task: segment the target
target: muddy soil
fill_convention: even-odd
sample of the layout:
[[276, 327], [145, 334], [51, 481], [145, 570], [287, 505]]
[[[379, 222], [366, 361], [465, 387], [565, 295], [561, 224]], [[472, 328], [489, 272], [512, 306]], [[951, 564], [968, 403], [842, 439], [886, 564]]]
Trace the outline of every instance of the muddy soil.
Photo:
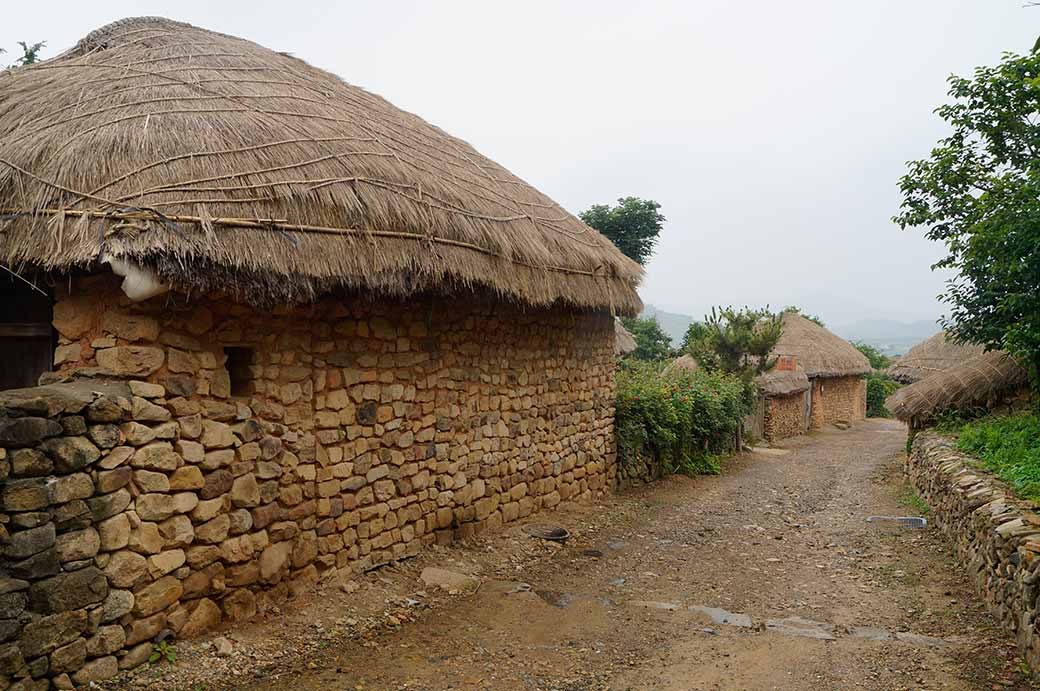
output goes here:
[[[1040, 689], [1022, 667], [1011, 640], [985, 613], [957, 560], [933, 527], [915, 530], [865, 521], [870, 515], [922, 515], [900, 472], [906, 429], [890, 421], [867, 421], [847, 431], [831, 430], [788, 441], [782, 451], [746, 454], [728, 462], [721, 477], [691, 479], [678, 477], [592, 505], [576, 506], [541, 518], [566, 525], [575, 536], [563, 547], [527, 537], [519, 526], [340, 584], [330, 583], [312, 597], [233, 633], [233, 653], [218, 658], [209, 642], [178, 644], [183, 655], [175, 666], [159, 666], [120, 681], [117, 686], [194, 689], [403, 689], [576, 690], [823, 689]], [[449, 594], [422, 584], [421, 569], [433, 565], [480, 577], [476, 593]]]

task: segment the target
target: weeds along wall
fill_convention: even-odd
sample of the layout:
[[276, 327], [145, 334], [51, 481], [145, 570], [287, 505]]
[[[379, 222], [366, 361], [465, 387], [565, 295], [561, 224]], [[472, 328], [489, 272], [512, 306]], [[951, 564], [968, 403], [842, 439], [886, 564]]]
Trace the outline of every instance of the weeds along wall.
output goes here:
[[261, 311], [215, 297], [192, 300], [160, 298], [137, 306], [125, 301], [112, 277], [87, 277], [56, 298], [54, 323], [60, 337], [55, 380], [76, 374], [70, 383], [0, 393], [0, 521], [6, 575], [0, 579], [0, 681], [34, 684], [99, 681], [148, 659], [154, 637], [167, 628], [186, 638], [228, 621], [243, 620], [310, 586], [334, 569], [355, 572], [417, 553], [425, 544], [450, 542], [560, 504], [606, 493], [615, 483], [613, 320], [609, 315], [557, 309], [525, 310], [492, 300], [432, 298], [406, 303], [333, 299], [300, 309]]

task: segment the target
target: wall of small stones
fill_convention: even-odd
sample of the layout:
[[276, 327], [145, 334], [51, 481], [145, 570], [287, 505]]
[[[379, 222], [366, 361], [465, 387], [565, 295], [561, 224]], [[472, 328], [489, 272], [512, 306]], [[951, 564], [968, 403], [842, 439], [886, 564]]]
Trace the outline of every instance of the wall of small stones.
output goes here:
[[765, 399], [764, 437], [770, 441], [776, 441], [806, 433], [806, 392], [800, 392], [795, 394], [784, 396], [770, 396]]
[[912, 450], [906, 461], [906, 472], [917, 491], [932, 509], [930, 517], [954, 546], [991, 612], [1016, 639], [1021, 653], [1032, 670], [1040, 668], [1040, 621], [1037, 610], [1038, 581], [1040, 577], [1040, 516], [1034, 503], [1016, 499], [1007, 487], [992, 475], [976, 467], [973, 459], [957, 451], [952, 441], [933, 432], [924, 431], [915, 435]]
[[[608, 315], [556, 310], [524, 310], [477, 296], [460, 303], [436, 296], [404, 302], [339, 299], [295, 309], [255, 310], [214, 294], [193, 300], [170, 294], [136, 306], [125, 300], [112, 277], [87, 277], [57, 298], [54, 323], [60, 337], [53, 380], [70, 380], [93, 391], [112, 378], [125, 382], [121, 391], [45, 414], [8, 406], [6, 430], [39, 424], [40, 438], [0, 441], [4, 449], [3, 540], [11, 558], [37, 560], [47, 568], [21, 568], [6, 582], [13, 608], [24, 599], [26, 606], [3, 633], [5, 678], [100, 679], [145, 660], [153, 638], [167, 628], [183, 638], [270, 608], [334, 571], [354, 572], [415, 554], [430, 543], [445, 544], [558, 505], [607, 493], [616, 481], [613, 423], [614, 368], [612, 319]], [[46, 600], [38, 583], [68, 573], [89, 581], [83, 597], [69, 604]], [[227, 370], [228, 347], [249, 353], [244, 375]], [[45, 524], [54, 526], [53, 546], [20, 536]], [[28, 633], [48, 616], [56, 616], [45, 645]], [[45, 399], [54, 392], [46, 387], [7, 394]], [[22, 503], [21, 483], [35, 487], [36, 499]], [[53, 494], [52, 486], [66, 487], [76, 476], [74, 494]], [[103, 404], [111, 421], [83, 412]], [[63, 523], [74, 501], [81, 519]], [[66, 449], [82, 456], [62, 461]], [[38, 526], [22, 514], [38, 514]]]
[[845, 377], [819, 377], [812, 379], [812, 390], [813, 402], [811, 416], [811, 429], [820, 429], [837, 422], [851, 422], [866, 418], [866, 381], [858, 376], [847, 376]]

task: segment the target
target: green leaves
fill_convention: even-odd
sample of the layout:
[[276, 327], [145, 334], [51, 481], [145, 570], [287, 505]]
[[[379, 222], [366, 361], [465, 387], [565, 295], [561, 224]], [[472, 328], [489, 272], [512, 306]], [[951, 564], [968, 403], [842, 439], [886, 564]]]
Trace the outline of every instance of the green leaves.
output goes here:
[[[46, 46], [46, 42], [39, 42], [31, 45], [24, 42], [17, 42], [22, 49], [22, 55], [17, 59], [15, 64], [9, 67], [16, 67], [34, 64], [39, 61], [39, 52]], [[5, 49], [0, 48], [0, 54], [6, 53]]]
[[949, 124], [952, 133], [936, 145], [928, 159], [909, 162], [907, 174], [899, 181], [903, 197], [900, 213], [892, 219], [902, 227], [922, 227], [927, 238], [946, 244], [947, 254], [933, 268], [948, 268], [957, 272], [940, 297], [952, 307], [943, 327], [956, 339], [981, 344], [991, 349], [1003, 349], [1019, 356], [1030, 370], [1034, 387], [1040, 386], [1040, 53], [1023, 56], [1007, 53], [999, 65], [977, 68], [972, 78], [951, 77], [949, 94], [954, 101], [935, 111]]
[[606, 205], [595, 205], [578, 215], [582, 221], [607, 237], [626, 255], [640, 264], [645, 264], [652, 254], [662, 227], [665, 217], [658, 213], [660, 206], [657, 202], [632, 197], [618, 199], [618, 205], [613, 207]]
[[745, 385], [739, 378], [725, 374], [677, 370], [667, 375], [661, 375], [659, 366], [649, 363], [630, 363], [618, 372], [617, 379], [615, 427], [620, 464], [632, 463], [640, 458], [651, 457], [665, 472], [715, 473], [719, 471], [718, 455], [731, 449], [733, 439], [741, 422], [754, 408], [749, 402]]
[[749, 308], [738, 310], [730, 307], [715, 309], [707, 316], [702, 324], [691, 326], [684, 340], [686, 352], [696, 359], [703, 368], [709, 371], [719, 371], [736, 375], [749, 385], [756, 376], [771, 369], [776, 363], [769, 356], [782, 334], [782, 316], [765, 309], [753, 310]]
[[630, 356], [640, 360], [651, 361], [661, 361], [671, 356], [672, 352], [670, 337], [662, 329], [654, 316], [646, 318], [622, 318], [622, 324], [635, 338], [637, 346]]

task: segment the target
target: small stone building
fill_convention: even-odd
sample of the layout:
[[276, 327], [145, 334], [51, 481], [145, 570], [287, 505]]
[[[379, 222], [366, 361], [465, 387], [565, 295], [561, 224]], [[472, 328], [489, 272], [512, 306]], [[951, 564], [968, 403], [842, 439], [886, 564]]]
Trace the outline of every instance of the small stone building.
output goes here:
[[771, 355], [777, 359], [777, 369], [761, 378], [760, 385], [765, 403], [762, 409], [764, 438], [773, 441], [836, 423], [860, 420], [866, 417], [866, 383], [862, 376], [872, 371], [867, 358], [848, 342], [796, 312], [783, 313], [783, 333]]
[[67, 52], [42, 64], [0, 72], [0, 263], [0, 399], [0, 594], [0, 688], [95, 682], [146, 660], [155, 636], [167, 628], [184, 637], [254, 615], [338, 570], [355, 573], [555, 506], [609, 492], [616, 475], [613, 429], [615, 314], [638, 314], [640, 269], [603, 237], [471, 146], [378, 97], [281, 52], [163, 18], [123, 20], [91, 33]]

